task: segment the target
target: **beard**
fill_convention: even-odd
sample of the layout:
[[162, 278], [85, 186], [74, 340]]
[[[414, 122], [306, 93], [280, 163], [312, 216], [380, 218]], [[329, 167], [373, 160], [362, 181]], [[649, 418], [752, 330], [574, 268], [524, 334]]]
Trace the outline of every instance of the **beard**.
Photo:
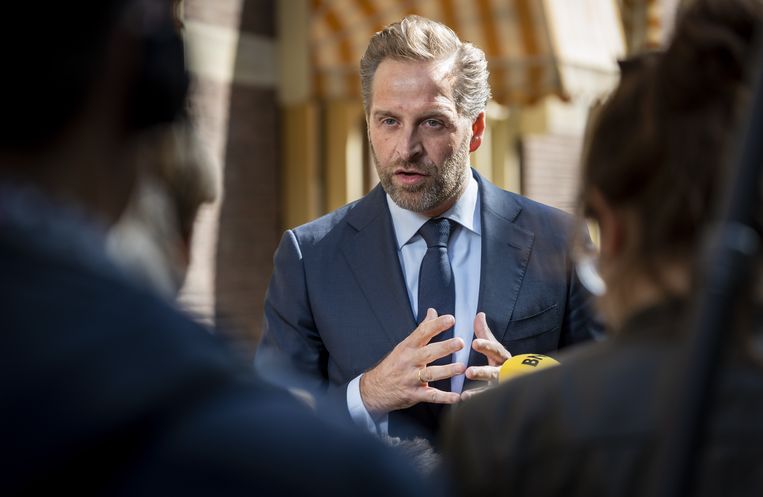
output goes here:
[[[382, 166], [371, 144], [371, 152], [382, 187], [397, 205], [404, 209], [416, 212], [427, 212], [435, 209], [451, 199], [457, 198], [462, 193], [466, 183], [468, 158], [469, 152], [468, 148], [469, 140], [467, 136], [451, 156], [446, 158], [441, 166], [427, 160], [413, 162], [400, 159]], [[426, 180], [417, 185], [402, 185], [394, 182], [394, 171], [399, 168], [414, 171], [426, 175]]]

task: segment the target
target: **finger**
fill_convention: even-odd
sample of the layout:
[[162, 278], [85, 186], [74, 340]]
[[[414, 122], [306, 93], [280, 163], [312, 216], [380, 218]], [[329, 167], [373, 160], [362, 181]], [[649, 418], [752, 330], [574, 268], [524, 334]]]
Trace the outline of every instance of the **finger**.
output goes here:
[[461, 399], [461, 395], [454, 392], [447, 392], [434, 388], [428, 387], [421, 390], [419, 396], [420, 402], [425, 402], [439, 404], [453, 404], [458, 403]]
[[463, 349], [465, 345], [463, 341], [460, 337], [455, 337], [450, 339], [439, 342], [429, 343], [417, 351], [417, 356], [416, 358], [419, 364], [428, 364], [442, 357], [445, 357], [458, 351]]
[[450, 363], [452, 364], [438, 366], [436, 365], [423, 368], [420, 375], [422, 380], [428, 382], [445, 379], [464, 373], [466, 369], [465, 365], [461, 363]]
[[473, 366], [466, 369], [465, 373], [466, 377], [473, 380], [493, 382], [497, 382], [499, 378], [499, 374], [500, 368], [493, 366]]
[[502, 364], [512, 356], [505, 347], [499, 342], [494, 339], [490, 340], [477, 338], [472, 341], [472, 348], [476, 351], [486, 356], [488, 359], [496, 364]]
[[423, 321], [421, 322], [430, 321], [438, 317], [438, 314], [436, 310], [432, 308], [428, 308], [427, 311], [426, 315]]
[[[453, 327], [455, 323], [455, 318], [451, 315], [443, 315], [429, 320], [424, 320], [411, 334], [411, 338], [418, 347], [428, 344], [432, 338], [440, 333]], [[429, 317], [429, 310], [427, 315]]]
[[461, 400], [467, 400], [489, 389], [491, 387], [485, 386], [483, 387], [475, 388], [462, 392], [461, 396]]
[[475, 337], [490, 340], [490, 339], [495, 340], [495, 338], [487, 324], [486, 319], [486, 314], [483, 312], [481, 312], [476, 315], [474, 322], [474, 331]]

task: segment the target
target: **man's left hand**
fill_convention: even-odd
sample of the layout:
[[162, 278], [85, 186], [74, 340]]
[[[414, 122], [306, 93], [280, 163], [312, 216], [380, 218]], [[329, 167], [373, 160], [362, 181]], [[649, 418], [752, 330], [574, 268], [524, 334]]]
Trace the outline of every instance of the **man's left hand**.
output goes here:
[[511, 358], [511, 353], [496, 339], [487, 325], [485, 313], [481, 312], [477, 314], [474, 323], [474, 332], [475, 338], [472, 343], [472, 348], [477, 352], [486, 356], [488, 361], [488, 366], [472, 366], [466, 369], [465, 374], [469, 379], [487, 382], [485, 386], [464, 391], [461, 395], [463, 401], [485, 390], [498, 382], [500, 368], [507, 359]]

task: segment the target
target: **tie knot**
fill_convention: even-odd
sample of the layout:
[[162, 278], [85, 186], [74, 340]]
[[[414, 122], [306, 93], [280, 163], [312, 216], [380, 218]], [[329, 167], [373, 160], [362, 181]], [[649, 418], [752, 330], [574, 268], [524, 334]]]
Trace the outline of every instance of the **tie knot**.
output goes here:
[[437, 247], [443, 247], [447, 248], [448, 242], [452, 229], [452, 221], [446, 218], [433, 218], [428, 221], [420, 228], [419, 232], [426, 243], [428, 248]]

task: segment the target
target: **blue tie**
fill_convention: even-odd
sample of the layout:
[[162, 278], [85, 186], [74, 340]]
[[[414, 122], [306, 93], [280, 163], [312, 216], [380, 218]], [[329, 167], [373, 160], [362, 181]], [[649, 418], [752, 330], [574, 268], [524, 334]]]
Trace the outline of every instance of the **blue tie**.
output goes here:
[[[447, 218], [436, 218], [428, 221], [418, 230], [427, 245], [427, 250], [420, 266], [418, 294], [418, 324], [424, 320], [428, 308], [434, 308], [439, 315], [450, 314], [455, 316], [455, 281], [447, 250], [449, 238], [455, 224]], [[445, 391], [450, 391], [450, 378], [429, 383], [433, 387]], [[445, 340], [453, 337], [453, 327], [434, 337], [430, 343]], [[444, 365], [452, 362], [452, 356], [446, 356], [435, 361], [430, 365]]]

